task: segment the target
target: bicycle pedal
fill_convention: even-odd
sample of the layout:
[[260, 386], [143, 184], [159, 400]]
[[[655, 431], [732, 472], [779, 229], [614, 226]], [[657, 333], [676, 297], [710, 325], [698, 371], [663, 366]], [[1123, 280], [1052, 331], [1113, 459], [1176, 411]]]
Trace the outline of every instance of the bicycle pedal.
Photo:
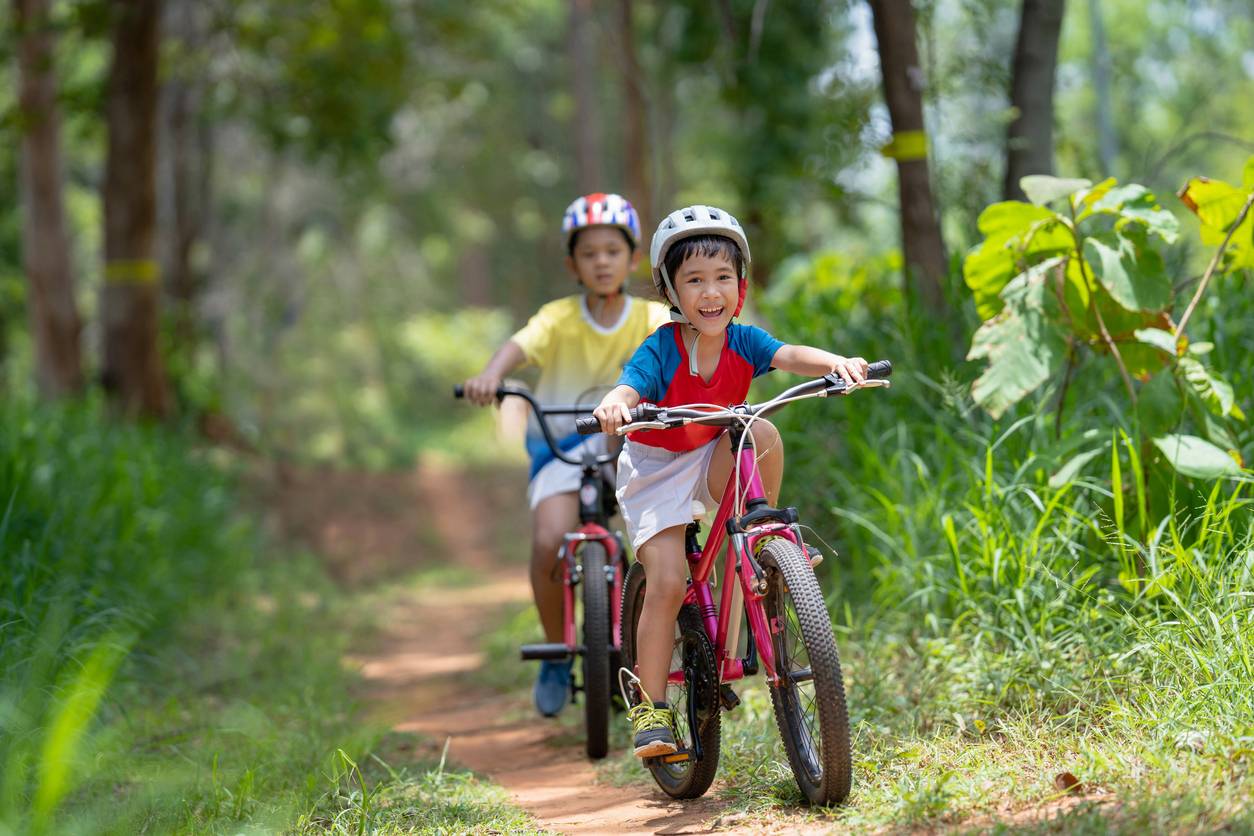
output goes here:
[[564, 661], [570, 659], [572, 655], [571, 650], [568, 646], [562, 643], [539, 643], [520, 646], [520, 656], [523, 661], [542, 660], [549, 660]]
[[645, 763], [670, 764], [686, 762], [692, 759], [691, 750], [680, 750], [670, 754], [644, 759]]
[[722, 684], [720, 688], [720, 701], [724, 710], [730, 711], [736, 708], [740, 704], [741, 700], [729, 684]]

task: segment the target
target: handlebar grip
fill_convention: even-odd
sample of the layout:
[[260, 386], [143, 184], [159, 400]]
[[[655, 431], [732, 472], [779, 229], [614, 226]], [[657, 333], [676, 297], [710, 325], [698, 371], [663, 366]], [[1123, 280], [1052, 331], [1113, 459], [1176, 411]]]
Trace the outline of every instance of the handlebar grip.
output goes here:
[[892, 365], [890, 361], [886, 360], [881, 360], [869, 364], [867, 377], [873, 379], [884, 379], [889, 377], [892, 373]]
[[[465, 395], [464, 384], [455, 384], [453, 388], [454, 399], [464, 399]], [[507, 395], [512, 393], [506, 387], [502, 386], [497, 389], [495, 396], [498, 401]]]
[[[653, 421], [662, 410], [654, 404], [642, 403], [636, 407], [629, 410], [632, 423], [642, 421]], [[585, 435], [594, 434], [602, 431], [599, 420], [594, 416], [576, 418], [576, 428], [579, 433]]]

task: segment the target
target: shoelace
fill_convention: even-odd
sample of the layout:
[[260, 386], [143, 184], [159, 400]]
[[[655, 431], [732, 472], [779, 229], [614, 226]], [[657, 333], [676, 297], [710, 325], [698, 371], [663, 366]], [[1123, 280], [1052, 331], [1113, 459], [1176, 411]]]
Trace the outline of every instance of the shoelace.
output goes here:
[[669, 708], [657, 708], [636, 675], [625, 667], [621, 667], [618, 675], [620, 691], [626, 704], [631, 704], [624, 675], [636, 685], [642, 697], [642, 701], [628, 709], [627, 715], [628, 719], [633, 725], [634, 732], [663, 728], [669, 728], [671, 724], [671, 712]]
[[650, 702], [643, 702], [628, 710], [628, 719], [632, 722], [634, 732], [639, 732], [649, 730], [670, 728], [671, 724], [670, 708], [657, 708]]

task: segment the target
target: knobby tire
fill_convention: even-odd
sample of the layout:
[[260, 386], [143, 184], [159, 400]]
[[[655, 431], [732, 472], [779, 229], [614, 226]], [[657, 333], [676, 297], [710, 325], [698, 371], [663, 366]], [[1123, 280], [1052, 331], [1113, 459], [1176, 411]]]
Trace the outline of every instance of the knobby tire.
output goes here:
[[611, 660], [611, 630], [609, 606], [610, 586], [606, 579], [605, 568], [607, 556], [604, 546], [600, 542], [588, 541], [579, 549], [583, 568], [582, 583], [584, 649], [582, 669], [583, 675], [586, 736], [586, 752], [589, 758], [596, 759], [604, 758], [608, 752], [610, 701], [612, 685]]
[[[780, 683], [770, 688], [776, 718], [794, 776], [803, 795], [813, 805], [839, 804], [848, 796], [851, 785], [851, 755], [849, 723], [839, 658], [825, 601], [808, 559], [798, 547], [788, 540], [778, 538], [768, 541], [759, 553], [759, 561], [767, 572], [768, 590], [763, 603], [773, 632], [771, 637]], [[800, 682], [789, 674], [809, 668], [814, 678]]]

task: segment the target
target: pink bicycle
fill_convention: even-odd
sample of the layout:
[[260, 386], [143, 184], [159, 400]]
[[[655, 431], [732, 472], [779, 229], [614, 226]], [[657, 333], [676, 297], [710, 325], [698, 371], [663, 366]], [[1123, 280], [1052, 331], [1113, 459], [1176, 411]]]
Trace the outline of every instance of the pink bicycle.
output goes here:
[[[558, 553], [554, 556], [555, 568], [560, 570], [563, 587], [563, 642], [522, 645], [520, 652], [522, 660], [568, 660], [581, 657], [581, 677], [571, 679], [572, 698], [583, 692], [586, 734], [586, 752], [589, 758], [604, 758], [608, 752], [609, 717], [614, 690], [612, 674], [620, 663], [621, 627], [621, 597], [626, 569], [626, 553], [619, 535], [609, 530], [609, 520], [617, 511], [614, 489], [604, 467], [617, 459], [616, 454], [585, 454], [578, 459], [563, 451], [553, 436], [545, 416], [566, 415], [588, 416], [593, 406], [541, 406], [528, 390], [504, 385], [495, 392], [498, 400], [511, 395], [525, 399], [533, 409], [543, 435], [555, 458], [582, 469], [581, 485], [578, 493], [580, 525], [576, 530], [566, 533]], [[580, 592], [583, 642], [578, 642], [577, 588]], [[462, 386], [454, 386], [455, 398], [463, 397]]]
[[[730, 476], [704, 547], [698, 546], [696, 522], [687, 528], [686, 547], [691, 578], [678, 619], [666, 700], [674, 709], [677, 752], [644, 761], [660, 788], [674, 798], [694, 798], [706, 793], [716, 774], [720, 749], [721, 709], [731, 710], [740, 702], [729, 684], [764, 668], [781, 736], [798, 786], [812, 805], [843, 802], [851, 788], [850, 732], [840, 662], [824, 597], [813, 571], [810, 548], [803, 542], [797, 509], [769, 507], [757, 468], [749, 425], [786, 404], [807, 398], [849, 393], [862, 387], [887, 386], [892, 364], [882, 361], [871, 364], [865, 384], [848, 385], [836, 374], [804, 382], [766, 402], [719, 409], [639, 405], [621, 432], [670, 428], [696, 422], [726, 427], [738, 464]], [[635, 634], [647, 584], [643, 564], [636, 563], [629, 569], [623, 591], [622, 659], [626, 670], [636, 671]], [[726, 542], [723, 578], [737, 577], [739, 583], [724, 582], [716, 609], [713, 596], [712, 565]], [[599, 432], [597, 419], [576, 419], [580, 432]], [[747, 632], [746, 656], [738, 655], [742, 611]], [[640, 694], [628, 693], [634, 704]]]

